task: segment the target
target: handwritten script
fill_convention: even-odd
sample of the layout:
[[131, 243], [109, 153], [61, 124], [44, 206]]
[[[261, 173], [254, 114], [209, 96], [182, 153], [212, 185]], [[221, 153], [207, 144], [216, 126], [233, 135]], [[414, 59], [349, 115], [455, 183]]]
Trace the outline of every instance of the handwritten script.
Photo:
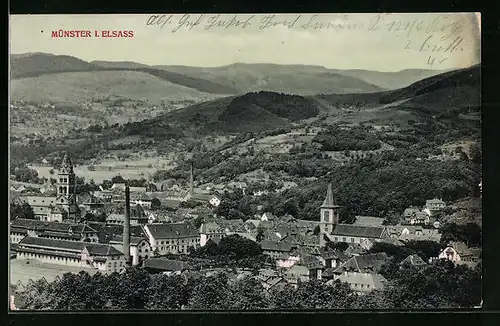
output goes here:
[[433, 15], [431, 20], [411, 15], [374, 14], [367, 19], [359, 15], [344, 14], [335, 16], [302, 14], [284, 16], [275, 14], [253, 15], [234, 14], [230, 15], [210, 14], [159, 15], [155, 14], [146, 18], [146, 27], [164, 29], [173, 33], [198, 29], [209, 31], [240, 30], [244, 29], [263, 30], [279, 27], [307, 31], [330, 31], [334, 33], [383, 33], [388, 37], [394, 37], [395, 42], [401, 45], [403, 50], [421, 52], [426, 59], [429, 66], [434, 66], [446, 61], [451, 53], [464, 51], [464, 36], [466, 19], [462, 16], [443, 14]]

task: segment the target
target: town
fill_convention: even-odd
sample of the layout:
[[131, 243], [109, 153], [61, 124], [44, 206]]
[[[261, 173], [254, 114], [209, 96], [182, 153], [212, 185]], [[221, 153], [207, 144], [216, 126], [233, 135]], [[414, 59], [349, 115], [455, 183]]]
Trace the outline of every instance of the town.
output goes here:
[[[11, 220], [10, 224], [11, 282], [16, 288], [14, 298], [19, 297], [37, 281], [50, 282], [60, 279], [66, 273], [86, 272], [90, 275], [124, 273], [130, 268], [138, 268], [150, 274], [173, 276], [197, 274], [206, 277], [223, 274], [232, 279], [252, 278], [260, 284], [263, 292], [267, 294], [290, 285], [296, 289], [304, 282], [318, 281], [327, 286], [345, 283], [353, 293], [362, 294], [384, 290], [388, 281], [381, 270], [394, 261], [395, 250], [408, 255], [399, 257], [398, 265], [421, 270], [443, 261], [475, 269], [481, 261], [481, 248], [458, 241], [442, 242], [441, 226], [433, 217], [448, 206], [443, 200], [435, 198], [427, 200], [425, 207], [409, 207], [401, 213], [401, 222], [397, 225], [387, 225], [383, 217], [357, 216], [353, 224], [340, 223], [340, 204], [335, 200], [331, 183], [324, 191], [325, 197], [316, 220], [301, 220], [289, 215], [275, 216], [272, 212], [264, 211], [248, 219], [231, 219], [215, 214], [215, 209], [223, 203], [224, 193], [247, 190], [244, 182], [233, 182], [226, 185], [201, 185], [196, 182], [192, 163], [188, 184], [169, 186], [151, 183], [143, 187], [133, 187], [124, 182], [112, 184], [107, 190], [101, 184], [98, 190], [75, 194], [76, 178], [71, 158], [65, 154], [56, 172], [56, 183], [50, 188], [38, 193], [24, 187], [11, 187]], [[233, 254], [220, 260], [222, 247]], [[263, 189], [253, 192], [254, 196], [260, 196]], [[13, 213], [12, 205], [19, 207]], [[242, 257], [254, 259], [244, 261]]]

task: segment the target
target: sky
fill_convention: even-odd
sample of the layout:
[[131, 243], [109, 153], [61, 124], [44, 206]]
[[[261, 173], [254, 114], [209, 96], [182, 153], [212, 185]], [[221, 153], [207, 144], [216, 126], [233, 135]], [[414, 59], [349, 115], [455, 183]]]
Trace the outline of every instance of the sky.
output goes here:
[[[315, 65], [335, 69], [364, 69], [382, 71], [397, 71], [405, 69], [435, 69], [439, 70], [468, 67], [480, 62], [480, 14], [476, 13], [399, 14], [254, 14], [203, 14], [149, 15], [145, 14], [127, 15], [10, 15], [10, 53], [40, 52], [74, 56], [84, 60], [131, 61], [152, 65], [180, 65], [210, 67], [222, 66], [237, 63], [263, 63]], [[93, 37], [83, 38], [51, 37], [53, 31], [88, 30]], [[95, 32], [102, 35], [102, 31], [133, 31], [134, 36], [130, 38], [95, 37]]]

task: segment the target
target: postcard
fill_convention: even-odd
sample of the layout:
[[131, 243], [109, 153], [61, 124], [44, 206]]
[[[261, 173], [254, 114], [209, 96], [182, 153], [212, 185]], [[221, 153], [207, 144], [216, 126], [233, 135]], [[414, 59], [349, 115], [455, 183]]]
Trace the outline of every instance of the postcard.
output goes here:
[[10, 15], [9, 37], [9, 155], [10, 311], [58, 310], [69, 311], [133, 310], [164, 311], [182, 310], [259, 311], [382, 309], [437, 309], [482, 307], [482, 262], [481, 51], [481, 18], [479, 13], [183, 14]]

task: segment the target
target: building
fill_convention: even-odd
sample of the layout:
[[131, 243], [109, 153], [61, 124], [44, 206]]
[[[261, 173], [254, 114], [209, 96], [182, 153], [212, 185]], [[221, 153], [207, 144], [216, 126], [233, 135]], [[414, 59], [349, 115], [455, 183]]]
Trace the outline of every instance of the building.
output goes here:
[[73, 166], [69, 157], [65, 155], [56, 178], [56, 184], [57, 194], [54, 196], [47, 195], [41, 196], [24, 196], [21, 198], [32, 207], [35, 216], [38, 220], [51, 222], [54, 221], [60, 222], [64, 220], [70, 220], [76, 222], [80, 220], [80, 209], [77, 203], [75, 192], [76, 178], [73, 170]]
[[144, 232], [147, 234], [151, 248], [155, 254], [163, 255], [169, 253], [188, 253], [189, 248], [198, 248], [200, 245], [200, 238], [197, 230], [184, 223], [168, 223], [164, 224], [148, 224], [143, 226]]
[[401, 268], [405, 266], [412, 266], [416, 268], [421, 268], [427, 265], [427, 264], [419, 255], [415, 254], [411, 255], [410, 255], [402, 261], [401, 260], [400, 266], [401, 264]]
[[302, 265], [296, 264], [293, 265], [293, 266], [287, 269], [284, 273], [284, 277], [288, 282], [292, 284], [296, 284], [300, 281], [301, 282], [305, 282], [309, 281], [311, 277], [310, 278], [311, 273], [308, 267]]
[[28, 236], [22, 240], [18, 245], [17, 252], [17, 259], [34, 259], [44, 263], [85, 268], [93, 268], [105, 273], [119, 272], [125, 267], [125, 261], [123, 253], [109, 245], [96, 243], [80, 242], [59, 240]]
[[144, 269], [153, 274], [160, 273], [167, 275], [178, 275], [193, 268], [185, 262], [177, 260], [172, 260], [160, 257], [158, 258], [152, 258], [144, 261], [143, 265]]
[[208, 241], [208, 240], [215, 239], [221, 240], [220, 239], [225, 236], [225, 230], [215, 222], [213, 221], [208, 221], [201, 224], [199, 232], [200, 236], [200, 245], [201, 247], [205, 246]]
[[[108, 214], [106, 218], [106, 224], [109, 225], [120, 225], [124, 224], [125, 214], [119, 214], [111, 213], [113, 214]], [[134, 215], [136, 216], [130, 216], [130, 222], [131, 226], [142, 225], [149, 223], [149, 217], [145, 215], [143, 216], [138, 216]]]
[[450, 261], [456, 264], [462, 264], [467, 265], [470, 267], [475, 267], [481, 260], [482, 254], [482, 250], [479, 248], [468, 248], [466, 244], [462, 242], [450, 242], [447, 247], [442, 250], [438, 257], [440, 259], [445, 259]]
[[[333, 230], [335, 225], [339, 223], [339, 212], [340, 206], [336, 205], [333, 197], [332, 186], [333, 185], [329, 184], [327, 190], [326, 198], [320, 208], [320, 234], [327, 234], [327, 235], [331, 234]], [[324, 237], [320, 235], [320, 239], [323, 239]]]
[[293, 249], [297, 249], [295, 248], [297, 247], [289, 243], [283, 242], [270, 241], [266, 240], [262, 240], [260, 243], [262, 250], [263, 253], [271, 257], [276, 259], [280, 257], [284, 254], [290, 254]]
[[[132, 265], [134, 266], [139, 265], [145, 260], [152, 257], [152, 252], [151, 247], [147, 239], [148, 238], [140, 237], [130, 236], [130, 255], [132, 259]], [[118, 250], [123, 252], [123, 236], [114, 236], [108, 243]]]
[[431, 213], [427, 208], [423, 211], [417, 208], [411, 207], [406, 209], [403, 213], [404, 223], [405, 224], [411, 224], [409, 225], [418, 224], [429, 224], [430, 222], [430, 217]]
[[96, 229], [84, 224], [49, 222], [45, 222], [37, 220], [25, 219], [18, 218], [10, 222], [10, 240], [13, 244], [18, 243], [24, 238], [28, 236], [59, 240], [77, 241], [86, 242], [97, 243], [99, 239], [98, 232]]
[[426, 200], [426, 203], [425, 208], [426, 208], [430, 211], [431, 215], [436, 213], [445, 208], [446, 207], [446, 203], [441, 199], [433, 198], [435, 199]]
[[346, 271], [334, 279], [326, 282], [327, 285], [332, 285], [337, 280], [348, 284], [353, 291], [358, 294], [362, 294], [370, 292], [374, 290], [382, 290], [387, 282], [387, 280], [380, 274], [369, 273], [349, 272]]
[[329, 239], [333, 242], [345, 242], [351, 244], [361, 244], [365, 240], [369, 240], [373, 241], [378, 242], [390, 237], [386, 227], [378, 227], [364, 226], [345, 224], [338, 224], [333, 231], [329, 236]]

